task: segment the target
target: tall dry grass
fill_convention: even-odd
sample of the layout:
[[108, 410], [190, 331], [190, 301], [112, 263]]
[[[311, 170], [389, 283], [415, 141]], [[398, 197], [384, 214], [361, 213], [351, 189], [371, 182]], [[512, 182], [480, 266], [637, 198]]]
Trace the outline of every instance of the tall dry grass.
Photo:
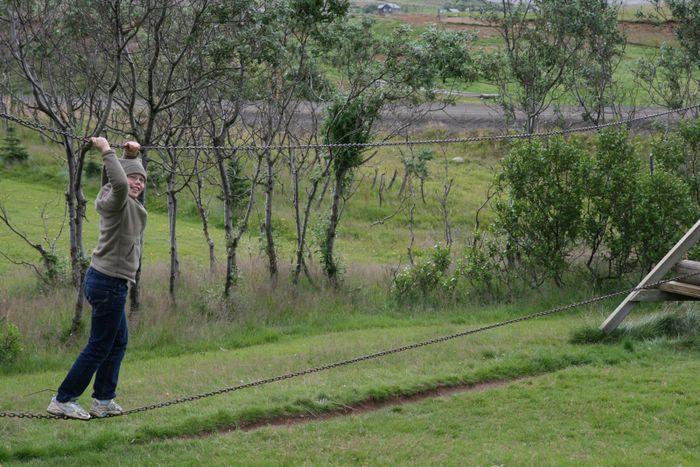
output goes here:
[[[345, 276], [343, 286], [338, 290], [328, 287], [323, 278], [312, 268], [314, 284], [305, 279], [296, 285], [291, 283], [289, 267], [283, 266], [275, 285], [259, 261], [245, 260], [240, 265], [240, 277], [231, 297], [227, 300], [222, 297], [224, 272], [222, 266], [212, 273], [209, 269], [195, 264], [183, 263], [175, 296], [171, 296], [168, 289], [169, 268], [163, 263], [145, 265], [142, 277], [142, 305], [139, 311], [129, 311], [130, 349], [148, 351], [208, 346], [214, 342], [241, 341], [241, 345], [271, 338], [263, 328], [297, 327], [299, 332], [313, 332], [312, 328], [320, 323], [340, 322], [352, 314], [372, 315], [385, 311], [389, 302], [387, 291], [392, 278], [390, 268], [377, 265], [353, 267], [353, 274]], [[19, 327], [25, 354], [71, 354], [83, 345], [89, 331], [90, 308], [87, 304], [82, 320], [82, 329], [74, 336], [68, 335], [74, 311], [76, 292], [67, 282], [53, 287], [40, 286], [30, 273], [18, 270], [14, 281], [25, 285], [0, 298], [0, 316]]]

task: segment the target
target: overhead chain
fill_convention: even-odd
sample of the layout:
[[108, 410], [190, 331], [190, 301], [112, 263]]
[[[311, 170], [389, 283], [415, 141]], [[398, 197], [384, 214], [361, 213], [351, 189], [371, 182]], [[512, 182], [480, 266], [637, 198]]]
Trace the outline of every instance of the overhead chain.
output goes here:
[[[423, 145], [463, 143], [490, 141], [500, 141], [558, 136], [575, 133], [595, 131], [611, 127], [622, 126], [645, 120], [681, 113], [700, 108], [700, 103], [679, 109], [673, 109], [666, 111], [603, 124], [539, 132], [450, 138], [394, 141], [383, 141], [364, 143], [323, 143], [272, 145], [236, 145], [226, 146], [204, 145], [177, 146], [161, 145], [144, 145], [141, 149], [168, 150], [208, 150], [235, 151], [239, 150], [252, 151], [306, 149], [341, 148], [355, 147], [360, 148], [370, 148]], [[28, 128], [50, 132], [82, 141], [90, 141], [87, 137], [74, 135], [67, 131], [53, 128], [1, 112], [0, 117], [19, 124]], [[114, 145], [114, 147], [123, 149], [124, 145]]]
[[90, 139], [82, 136], [77, 136], [66, 130], [62, 130], [39, 123], [35, 121], [31, 121], [24, 119], [2, 112], [0, 112], [0, 117], [12, 122], [16, 123], [27, 128], [51, 133], [68, 138], [86, 142]]
[[595, 125], [558, 130], [540, 132], [468, 137], [433, 139], [394, 141], [383, 141], [364, 143], [323, 143], [301, 144], [273, 145], [260, 146], [256, 145], [220, 146], [203, 145], [199, 146], [171, 146], [163, 145], [143, 146], [147, 149], [159, 149], [163, 150], [170, 149], [197, 150], [244, 150], [248, 151], [263, 150], [321, 149], [326, 148], [348, 148], [353, 147], [368, 148], [425, 145], [440, 144], [465, 143], [488, 141], [498, 141], [557, 136], [581, 132], [595, 131], [611, 127], [628, 125], [635, 122], [656, 118], [700, 108], [700, 103], [680, 109], [674, 109], [657, 113], [609, 123], [601, 125]]
[[[167, 407], [253, 387], [257, 387], [319, 372], [370, 360], [451, 340], [468, 335], [474, 334], [513, 324], [559, 313], [583, 306], [588, 305], [614, 297], [644, 290], [653, 289], [664, 283], [680, 280], [700, 274], [700, 272], [693, 272], [672, 278], [663, 280], [641, 287], [637, 287], [610, 293], [516, 318], [502, 321], [444, 336], [434, 338], [353, 358], [263, 379], [202, 393], [165, 401], [131, 409], [115, 415], [109, 415], [104, 418], [120, 417]], [[44, 419], [65, 419], [76, 420], [68, 417], [44, 414], [21, 412], [0, 412], [0, 417]]]

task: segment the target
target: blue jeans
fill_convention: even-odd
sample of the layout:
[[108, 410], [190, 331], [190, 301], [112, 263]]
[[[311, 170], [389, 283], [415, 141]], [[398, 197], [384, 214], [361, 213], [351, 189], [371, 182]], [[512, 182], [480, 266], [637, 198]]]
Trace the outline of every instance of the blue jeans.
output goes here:
[[128, 330], [125, 309], [128, 288], [126, 280], [105, 275], [90, 267], [85, 275], [85, 297], [92, 306], [91, 330], [89, 340], [59, 388], [56, 398], [59, 402], [75, 401], [85, 391], [94, 374], [95, 378], [92, 397], [101, 400], [115, 399], [120, 366], [126, 350], [128, 339]]

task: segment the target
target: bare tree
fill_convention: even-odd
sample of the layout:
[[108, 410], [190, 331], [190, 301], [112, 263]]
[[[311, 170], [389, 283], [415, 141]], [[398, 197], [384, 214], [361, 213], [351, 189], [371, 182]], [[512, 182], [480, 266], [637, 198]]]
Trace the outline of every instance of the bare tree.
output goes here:
[[[194, 161], [195, 161], [193, 170], [194, 176], [194, 181], [186, 185], [191, 194], [193, 199], [202, 224], [203, 235], [208, 246], [209, 258], [209, 268], [212, 275], [215, 271], [216, 261], [214, 241], [210, 234], [209, 223], [210, 203], [214, 196], [206, 196], [204, 189], [204, 183], [206, 179], [206, 171], [211, 167], [215, 166], [205, 152], [201, 150], [193, 151]], [[197, 137], [196, 140], [201, 141], [202, 137]], [[210, 184], [216, 184], [213, 180]]]
[[443, 171], [443, 179], [442, 192], [439, 193], [438, 200], [442, 217], [445, 240], [447, 248], [450, 249], [453, 243], [452, 230], [450, 223], [450, 210], [448, 205], [449, 197], [454, 182], [454, 178], [450, 176], [449, 165], [449, 160], [444, 146], [441, 146]]
[[[180, 266], [177, 244], [177, 230], [178, 194], [191, 184], [197, 170], [197, 160], [191, 160], [181, 157], [181, 151], [176, 148], [185, 141], [191, 142], [192, 132], [192, 126], [185, 124], [192, 121], [194, 109], [190, 106], [179, 106], [168, 111], [170, 113], [177, 113], [179, 118], [184, 124], [180, 126], [174, 126], [169, 129], [163, 140], [166, 147], [158, 152], [160, 159], [160, 165], [165, 173], [166, 183], [165, 195], [167, 200], [169, 228], [170, 258], [169, 290], [172, 300], [176, 301], [176, 281], [180, 274]], [[183, 151], [188, 154], [187, 150]]]
[[415, 220], [415, 213], [417, 206], [416, 178], [418, 183], [422, 199], [425, 205], [424, 194], [424, 185], [429, 176], [428, 162], [433, 159], [433, 154], [432, 150], [425, 148], [417, 152], [413, 146], [408, 146], [405, 150], [401, 150], [401, 160], [404, 170], [404, 175], [402, 184], [398, 194], [400, 201], [400, 205], [408, 204], [409, 208], [409, 216], [408, 220], [409, 232], [409, 242], [407, 248], [407, 254], [410, 265], [414, 265], [413, 246], [415, 242], [415, 234], [414, 230]]
[[[203, 95], [201, 110], [204, 129], [213, 147], [213, 161], [218, 173], [218, 182], [224, 207], [224, 227], [226, 243], [226, 273], [224, 283], [224, 298], [230, 298], [238, 276], [237, 253], [241, 238], [247, 230], [253, 207], [263, 159], [262, 154], [257, 153], [251, 158], [246, 158], [248, 151], [237, 149], [241, 145], [250, 143], [252, 133], [243, 122], [242, 115], [245, 105], [256, 92], [256, 87], [261, 83], [255, 79], [260, 76], [259, 57], [268, 51], [262, 20], [266, 15], [251, 0], [242, 0], [237, 2], [221, 2], [217, 8], [215, 52], [211, 66], [217, 69], [217, 80]], [[248, 177], [239, 177], [241, 168], [250, 163]], [[233, 148], [226, 149], [227, 144]], [[246, 188], [241, 189], [244, 183]]]
[[263, 186], [265, 199], [264, 219], [261, 228], [264, 238], [269, 272], [274, 284], [279, 270], [273, 228], [273, 199], [279, 160], [285, 154], [281, 151], [270, 150], [270, 146], [284, 144], [294, 134], [309, 130], [298, 124], [299, 112], [306, 101], [319, 99], [327, 86], [312, 57], [312, 48], [330, 24], [344, 20], [348, 6], [347, 2], [335, 0], [327, 0], [318, 2], [282, 2], [285, 7], [266, 9], [259, 34], [266, 38], [268, 45], [261, 59], [264, 66], [260, 78], [260, 85], [256, 98], [258, 102], [257, 117], [252, 133], [261, 150], [265, 165], [265, 173]]
[[317, 139], [318, 113], [315, 106], [310, 106], [311, 127], [307, 134], [309, 138], [302, 140], [293, 134], [291, 141], [298, 143], [305, 142], [308, 146], [304, 148], [289, 150], [288, 155], [288, 164], [292, 180], [292, 197], [296, 230], [296, 242], [294, 266], [292, 273], [292, 283], [298, 283], [300, 274], [303, 270], [308, 279], [312, 281], [304, 257], [307, 246], [307, 238], [308, 228], [314, 206], [319, 198], [319, 186], [328, 178], [330, 166], [330, 159], [322, 157], [321, 151], [316, 147], [310, 146], [318, 143]]
[[[2, 20], [7, 26], [0, 35], [0, 39], [12, 56], [16, 65], [13, 69], [14, 77], [23, 81], [31, 91], [31, 97], [17, 96], [19, 100], [37, 120], [50, 122], [56, 129], [56, 133], [44, 132], [46, 139], [64, 145], [68, 176], [68, 184], [65, 196], [68, 209], [70, 253], [73, 283], [78, 289], [74, 322], [79, 322], [83, 311], [82, 281], [86, 263], [83, 236], [83, 222], [86, 210], [86, 200], [82, 190], [82, 171], [85, 155], [90, 147], [87, 137], [99, 134], [104, 130], [111, 111], [114, 93], [119, 84], [124, 48], [138, 31], [138, 21], [130, 22], [133, 4], [117, 0], [101, 2], [100, 8], [88, 8], [73, 1], [47, 1], [15, 0], [7, 3], [6, 17]], [[85, 139], [76, 140], [70, 135], [84, 133]]]
[[[144, 4], [141, 14], [143, 18], [142, 31], [137, 40], [129, 44], [125, 52], [126, 64], [115, 99], [128, 121], [128, 133], [144, 146], [150, 146], [162, 140], [172, 125], [179, 125], [168, 112], [193, 94], [211, 85], [218, 71], [215, 67], [205, 66], [205, 59], [215, 33], [214, 28], [208, 27], [212, 20], [211, 0], [155, 0]], [[141, 267], [139, 266], [135, 282], [130, 289], [131, 313], [140, 308], [140, 285]], [[149, 165], [147, 148], [142, 152], [144, 168]], [[146, 205], [145, 192], [141, 196], [141, 201]]]
[[[0, 255], [14, 264], [27, 266], [32, 269], [40, 280], [48, 285], [54, 285], [59, 278], [60, 272], [59, 259], [57, 253], [57, 243], [62, 234], [65, 225], [66, 215], [64, 210], [63, 220], [58, 230], [54, 236], [49, 233], [48, 206], [45, 204], [42, 208], [40, 216], [44, 231], [43, 242], [36, 242], [30, 239], [29, 236], [13, 223], [3, 203], [0, 203], [0, 219], [9, 229], [14, 234], [30, 247], [39, 253], [43, 266], [43, 271], [33, 263], [14, 258], [5, 252], [0, 251]], [[80, 323], [73, 323], [76, 325]]]

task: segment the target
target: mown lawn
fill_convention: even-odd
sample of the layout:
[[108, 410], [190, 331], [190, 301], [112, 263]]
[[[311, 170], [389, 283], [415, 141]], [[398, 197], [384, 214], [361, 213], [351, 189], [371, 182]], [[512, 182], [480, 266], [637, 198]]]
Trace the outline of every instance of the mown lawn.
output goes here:
[[[568, 342], [572, 331], [586, 325], [597, 325], [610, 308], [600, 306], [563, 315], [527, 322], [346, 367], [121, 418], [85, 422], [3, 419], [0, 430], [0, 461], [13, 463], [87, 465], [190, 464], [348, 464], [383, 465], [418, 464], [529, 465], [581, 463], [587, 465], [692, 465], [700, 455], [695, 428], [700, 420], [698, 387], [700, 365], [695, 345], [681, 345], [665, 339], [579, 346]], [[282, 337], [276, 342], [235, 349], [226, 348], [151, 359], [144, 353], [126, 355], [119, 398], [126, 409], [222, 388], [448, 334], [490, 321], [490, 316], [465, 310], [465, 324], [418, 324], [310, 335]], [[240, 423], [283, 415], [311, 415], [366, 400], [382, 400], [397, 394], [411, 394], [430, 387], [504, 380], [505, 385], [383, 409], [376, 412], [294, 426], [261, 428], [253, 431], [216, 434], [219, 428], [231, 428]], [[40, 371], [0, 378], [0, 410], [44, 411], [51, 392], [34, 393], [58, 384], [65, 371]]]

